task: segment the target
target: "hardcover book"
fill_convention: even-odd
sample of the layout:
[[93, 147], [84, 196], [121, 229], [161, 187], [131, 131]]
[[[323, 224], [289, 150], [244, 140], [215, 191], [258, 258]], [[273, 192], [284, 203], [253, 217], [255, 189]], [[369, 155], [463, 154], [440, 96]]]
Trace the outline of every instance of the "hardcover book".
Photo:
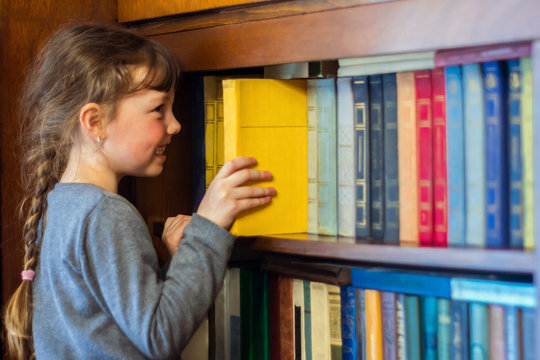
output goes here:
[[428, 360], [437, 360], [438, 356], [437, 349], [438, 340], [437, 342], [438, 317], [437, 300], [434, 296], [424, 296], [420, 298], [421, 320], [420, 322], [421, 326], [421, 330], [422, 358]]
[[367, 359], [382, 360], [382, 336], [381, 307], [380, 292], [376, 290], [365, 289], [366, 315], [366, 347]]
[[451, 300], [439, 298], [437, 301], [437, 345], [437, 353], [439, 359], [451, 359], [451, 354], [450, 350], [451, 346], [451, 321], [450, 302]]
[[319, 188], [318, 184], [319, 176], [319, 169], [318, 164], [319, 160], [318, 151], [318, 121], [317, 98], [317, 80], [307, 80], [307, 163], [308, 185], [307, 223], [307, 233], [317, 234], [319, 225], [319, 211], [318, 207], [319, 201]]
[[384, 151], [383, 96], [382, 78], [381, 75], [372, 75], [368, 77], [369, 85], [369, 91], [370, 129], [369, 133], [370, 141], [370, 155], [371, 209], [371, 227], [370, 231], [371, 237], [381, 239], [384, 237], [384, 225], [385, 221], [384, 217], [385, 213], [384, 208], [385, 201], [384, 186]]
[[381, 292], [381, 308], [382, 322], [383, 360], [392, 360], [397, 359], [396, 332], [397, 328], [396, 319], [396, 293], [383, 291], [385, 292]]

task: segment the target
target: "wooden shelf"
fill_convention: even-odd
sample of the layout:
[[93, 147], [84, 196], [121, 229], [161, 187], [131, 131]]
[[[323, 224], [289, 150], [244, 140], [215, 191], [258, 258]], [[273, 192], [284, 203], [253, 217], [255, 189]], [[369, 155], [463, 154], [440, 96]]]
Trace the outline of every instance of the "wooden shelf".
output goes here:
[[[465, 248], [444, 248], [410, 247], [374, 244], [335, 243], [336, 238], [303, 234], [294, 234], [294, 235], [275, 237], [239, 238], [235, 244], [236, 248], [288, 255], [302, 256], [324, 260], [334, 260], [367, 264], [429, 268], [437, 270], [462, 270], [467, 272], [474, 271], [480, 272], [531, 275], [535, 272], [535, 264], [534, 253], [525, 251]], [[308, 240], [298, 240], [303, 238]]]

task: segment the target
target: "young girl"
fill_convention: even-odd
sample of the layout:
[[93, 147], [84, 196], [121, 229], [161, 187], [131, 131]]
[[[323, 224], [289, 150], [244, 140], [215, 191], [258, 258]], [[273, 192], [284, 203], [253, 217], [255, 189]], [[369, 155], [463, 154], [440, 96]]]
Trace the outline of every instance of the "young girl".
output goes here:
[[29, 74], [22, 100], [23, 171], [26, 182], [24, 240], [26, 250], [21, 285], [8, 304], [5, 315], [8, 348], [19, 358], [26, 359], [34, 355], [39, 359], [113, 359], [176, 358], [206, 314], [221, 285], [234, 238], [227, 230], [240, 212], [266, 204], [275, 193], [275, 189], [242, 185], [248, 181], [267, 180], [272, 176], [267, 172], [250, 169], [256, 161], [248, 157], [237, 158], [225, 164], [210, 186], [196, 213], [186, 225], [190, 217], [178, 216], [167, 220], [163, 239], [174, 254], [166, 269], [159, 269], [156, 255], [145, 223], [135, 208], [115, 192], [122, 176], [158, 176], [166, 159], [166, 146], [181, 127], [172, 113], [175, 82], [179, 74], [175, 60], [166, 49], [157, 43], [118, 26], [82, 23], [64, 27], [51, 38], [37, 58]]

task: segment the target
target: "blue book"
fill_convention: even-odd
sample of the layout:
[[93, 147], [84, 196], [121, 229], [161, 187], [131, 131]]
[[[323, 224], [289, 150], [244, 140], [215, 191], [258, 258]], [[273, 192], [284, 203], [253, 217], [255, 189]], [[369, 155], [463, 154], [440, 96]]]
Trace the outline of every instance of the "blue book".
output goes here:
[[485, 120], [486, 170], [486, 248], [506, 248], [508, 244], [508, 177], [507, 164], [508, 158], [506, 133], [508, 125], [506, 99], [506, 79], [504, 62], [484, 62], [483, 66], [484, 76]]
[[437, 350], [438, 340], [437, 336], [438, 322], [438, 316], [437, 299], [432, 296], [424, 296], [420, 298], [421, 304], [421, 329], [422, 359], [429, 360], [437, 360], [438, 356]]
[[489, 326], [489, 306], [484, 304], [474, 303], [473, 301], [470, 305], [470, 349], [471, 360], [490, 360]]
[[[465, 242], [467, 247], [484, 247], [486, 238], [486, 193], [485, 170], [486, 159], [485, 156], [485, 135], [484, 114], [483, 85], [481, 68], [479, 64], [462, 65], [464, 104], [465, 138], [465, 178], [466, 200], [466, 231]], [[452, 153], [453, 149], [447, 152]]]
[[355, 289], [351, 286], [341, 286], [340, 290], [341, 300], [341, 324], [342, 346], [342, 360], [356, 360], [357, 358], [356, 326], [355, 322], [356, 318], [356, 312]]
[[382, 339], [383, 343], [383, 360], [394, 360], [397, 358], [396, 333], [397, 326], [396, 325], [396, 292], [385, 292], [381, 292], [381, 305], [382, 327], [383, 335]]
[[450, 353], [450, 359], [455, 360], [462, 360], [469, 359], [469, 307], [467, 302], [450, 300], [450, 313], [451, 319], [450, 336], [451, 340]]
[[398, 159], [398, 137], [397, 114], [397, 98], [396, 73], [382, 75], [383, 83], [383, 92], [384, 140], [384, 210], [384, 243], [399, 245], [399, 182]]
[[353, 78], [353, 87], [355, 139], [354, 138], [355, 158], [356, 210], [356, 237], [370, 237], [371, 211], [370, 206], [371, 202], [370, 197], [370, 153], [369, 130], [369, 101], [368, 80], [368, 76], [358, 76]]
[[356, 311], [355, 316], [356, 332], [357, 354], [357, 360], [367, 360], [366, 334], [365, 313], [365, 294], [364, 289], [359, 288], [355, 286], [355, 293]]
[[370, 131], [369, 133], [371, 149], [370, 155], [371, 195], [371, 237], [381, 239], [384, 237], [384, 213], [385, 215], [384, 206], [385, 201], [384, 186], [384, 135], [383, 112], [383, 88], [381, 75], [369, 75], [369, 85]]
[[385, 291], [397, 292], [416, 295], [442, 297], [447, 298], [451, 298], [451, 278], [447, 277], [434, 275], [399, 272], [388, 271], [380, 269], [372, 269], [368, 270], [357, 268], [352, 268], [351, 273], [352, 285], [356, 287]]
[[311, 324], [311, 300], [310, 281], [304, 280], [303, 284], [304, 286], [304, 322], [305, 342], [306, 356], [306, 360], [312, 360], [312, 347]]
[[523, 348], [523, 360], [537, 360], [536, 355], [536, 348], [538, 345], [536, 342], [536, 313], [534, 308], [524, 308], [521, 313], [522, 317], [522, 342], [521, 344]]
[[318, 138], [318, 172], [319, 176], [318, 183], [319, 188], [318, 207], [318, 233], [328, 235], [337, 235], [337, 145], [336, 108], [336, 101], [335, 78], [317, 80], [316, 85], [317, 98]]
[[446, 91], [447, 149], [447, 153], [448, 199], [448, 219], [447, 238], [449, 247], [465, 247], [466, 221], [465, 174], [465, 164], [464, 147], [465, 133], [463, 95], [461, 68], [460, 66], [445, 67]]
[[407, 353], [407, 359], [421, 359], [421, 344], [420, 313], [420, 304], [419, 297], [414, 295], [408, 295], [405, 297], [406, 325]]
[[518, 309], [516, 306], [507, 306], [505, 313], [506, 332], [505, 336], [506, 352], [506, 360], [517, 360], [522, 359], [521, 353], [520, 338], [520, 329]]
[[451, 321], [450, 304], [451, 300], [441, 298], [437, 298], [437, 314], [438, 312], [437, 321], [437, 352], [439, 360], [450, 360], [451, 334]]
[[396, 360], [407, 360], [407, 350], [406, 327], [406, 316], [405, 301], [406, 295], [402, 293], [396, 293], [395, 301], [396, 323]]
[[192, 140], [191, 145], [192, 157], [192, 162], [193, 202], [193, 211], [196, 212], [205, 193], [206, 187], [205, 139], [205, 120], [204, 87], [204, 78], [201, 76], [197, 76], [191, 80], [193, 88], [192, 108], [196, 110], [192, 112]]
[[524, 283], [477, 279], [453, 278], [450, 280], [451, 288], [451, 298], [457, 300], [490, 304], [496, 304], [512, 306], [529, 307], [534, 308], [537, 303], [536, 289], [534, 285], [530, 283]]
[[510, 214], [509, 233], [509, 247], [516, 249], [523, 249], [524, 221], [523, 186], [522, 159], [522, 146], [521, 135], [522, 129], [521, 122], [521, 65], [519, 59], [508, 60], [508, 108], [509, 112], [508, 117], [509, 130], [508, 149], [509, 179], [509, 196], [510, 200], [509, 209]]

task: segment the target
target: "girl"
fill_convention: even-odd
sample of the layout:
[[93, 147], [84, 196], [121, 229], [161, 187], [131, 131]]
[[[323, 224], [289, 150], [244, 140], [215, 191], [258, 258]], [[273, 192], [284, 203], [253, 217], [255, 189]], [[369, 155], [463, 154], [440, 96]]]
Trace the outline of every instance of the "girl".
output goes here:
[[8, 348], [19, 358], [68, 359], [132, 359], [177, 357], [205, 315], [221, 285], [234, 238], [227, 230], [240, 212], [267, 204], [275, 189], [242, 185], [248, 181], [267, 180], [272, 176], [267, 172], [250, 169], [255, 163], [254, 159], [242, 157], [226, 163], [209, 188], [197, 211], [186, 226], [189, 217], [179, 216], [167, 220], [163, 236], [168, 248], [175, 252], [167, 268], [160, 270], [145, 223], [134, 207], [115, 192], [122, 176], [158, 176], [164, 164], [166, 146], [181, 127], [172, 113], [175, 82], [179, 74], [176, 62], [167, 50], [157, 43], [118, 26], [86, 23], [69, 25], [58, 31], [39, 54], [28, 76], [22, 101], [24, 172], [26, 197], [21, 208], [25, 210], [24, 241], [26, 250], [21, 285], [8, 304], [5, 315]]

